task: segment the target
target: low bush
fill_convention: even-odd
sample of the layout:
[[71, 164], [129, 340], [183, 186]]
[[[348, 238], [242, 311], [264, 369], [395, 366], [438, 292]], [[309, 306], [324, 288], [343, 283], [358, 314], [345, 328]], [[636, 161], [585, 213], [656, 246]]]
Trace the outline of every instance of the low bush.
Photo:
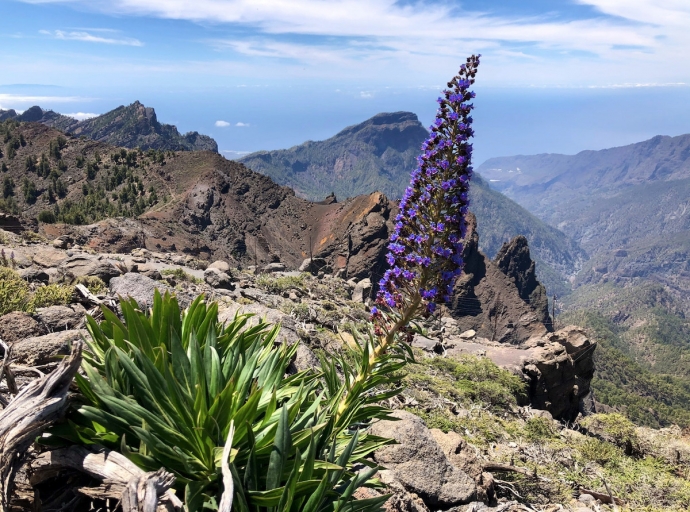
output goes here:
[[74, 287], [62, 284], [48, 284], [50, 285], [40, 286], [34, 291], [29, 300], [25, 311], [32, 312], [39, 308], [57, 305], [65, 305], [70, 303], [74, 292]]
[[26, 311], [30, 299], [29, 295], [30, 291], [27, 282], [22, 279], [17, 272], [9, 268], [0, 266], [0, 316], [13, 311]]
[[104, 293], [108, 290], [107, 286], [103, 280], [95, 276], [79, 276], [73, 284], [81, 284], [87, 287], [87, 288], [92, 294], [96, 295]]
[[[155, 292], [153, 308], [144, 314], [133, 300], [120, 302], [124, 322], [104, 307], [102, 323], [88, 317], [89, 347], [83, 364], [85, 375], [75, 377], [86, 402], [68, 412], [68, 421], [53, 428], [44, 442], [57, 443], [98, 444], [120, 451], [146, 472], [164, 467], [176, 476], [176, 488], [189, 512], [216, 509], [223, 491], [221, 472], [223, 446], [232, 443], [229, 461], [235, 486], [233, 510], [244, 512], [303, 510], [312, 512], [330, 510], [354, 512], [379, 508], [388, 496], [352, 501], [352, 494], [359, 486], [370, 485], [377, 470], [366, 457], [389, 441], [362, 432], [355, 426], [386, 414], [383, 408], [373, 405], [382, 396], [366, 393], [345, 396], [335, 365], [329, 362], [321, 371], [285, 375], [298, 345], [275, 344], [278, 328], [262, 322], [250, 327], [248, 315], [239, 315], [224, 326], [217, 321], [218, 306], [198, 298], [182, 313], [175, 298]], [[374, 384], [385, 383], [377, 372]]]
[[169, 276], [173, 277], [179, 281], [185, 282], [196, 283], [202, 283], [203, 279], [198, 278], [188, 273], [181, 268], [176, 268], [172, 269], [164, 269], [160, 272], [162, 276]]
[[37, 308], [58, 305], [70, 304], [74, 288], [63, 284], [52, 284], [38, 287], [32, 292], [27, 282], [22, 279], [17, 272], [9, 268], [0, 266], [0, 316], [13, 311], [34, 312]]
[[255, 281], [258, 287], [271, 293], [278, 294], [285, 292], [292, 288], [303, 289], [307, 278], [307, 274], [301, 274], [298, 276], [276, 276], [269, 274], [260, 274]]

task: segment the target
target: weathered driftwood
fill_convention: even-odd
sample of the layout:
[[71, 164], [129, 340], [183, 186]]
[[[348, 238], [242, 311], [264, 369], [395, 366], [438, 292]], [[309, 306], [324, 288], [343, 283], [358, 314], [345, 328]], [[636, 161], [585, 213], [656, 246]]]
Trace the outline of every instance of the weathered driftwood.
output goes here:
[[48, 426], [62, 415], [66, 406], [66, 396], [70, 385], [81, 364], [83, 342], [76, 340], [69, 357], [65, 358], [54, 372], [31, 382], [20, 391], [0, 414], [0, 511], [7, 511], [12, 490], [14, 476], [23, 456], [36, 437], [44, 431]]
[[[44, 453], [32, 462], [30, 483], [37, 485], [66, 469], [77, 470], [103, 482], [99, 487], [79, 488], [80, 492], [93, 498], [108, 499], [106, 498], [122, 499], [123, 512], [133, 512], [153, 511], [157, 508], [143, 508], [152, 502], [158, 504], [158, 510], [171, 512], [182, 508], [182, 502], [169, 489], [174, 481], [174, 477], [162, 469], [157, 472], [146, 473], [120, 453], [101, 448], [91, 451], [82, 446], [73, 446]], [[125, 504], [130, 505], [135, 508], [125, 508]]]
[[[174, 476], [161, 468], [160, 470], [143, 474], [132, 478], [128, 484], [122, 496], [121, 503], [123, 512], [157, 512], [159, 499], [170, 487], [175, 480]], [[162, 506], [163, 511], [168, 507]]]

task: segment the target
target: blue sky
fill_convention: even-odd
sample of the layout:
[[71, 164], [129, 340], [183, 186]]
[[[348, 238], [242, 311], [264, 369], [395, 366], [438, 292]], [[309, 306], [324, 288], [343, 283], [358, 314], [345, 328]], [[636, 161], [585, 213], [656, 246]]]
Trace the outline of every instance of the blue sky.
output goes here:
[[635, 142], [659, 134], [690, 133], [690, 0], [494, 0], [482, 1], [302, 0], [0, 0], [0, 108], [24, 109], [34, 104], [68, 114], [97, 114], [137, 100], [155, 108], [161, 121], [214, 136], [224, 154], [287, 147], [311, 139], [323, 139], [380, 111], [413, 110], [427, 126], [433, 118], [437, 93], [469, 53], [482, 52], [475, 115], [477, 163], [492, 156], [546, 152], [574, 152]]

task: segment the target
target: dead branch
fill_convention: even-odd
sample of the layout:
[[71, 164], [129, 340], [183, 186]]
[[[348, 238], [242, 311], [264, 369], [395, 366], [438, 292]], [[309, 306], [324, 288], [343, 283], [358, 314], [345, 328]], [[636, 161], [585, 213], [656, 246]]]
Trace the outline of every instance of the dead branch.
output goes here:
[[581, 487], [580, 486], [579, 491], [582, 494], [588, 494], [599, 500], [603, 503], [608, 504], [623, 505], [625, 504], [624, 500], [613, 496], [609, 494], [601, 493]]
[[[124, 508], [124, 497], [128, 492], [128, 500], [142, 507], [154, 489], [160, 502], [159, 510], [171, 512], [182, 508], [182, 502], [169, 489], [175, 478], [168, 484], [167, 472], [146, 473], [120, 453], [101, 448], [91, 451], [82, 446], [72, 446], [43, 453], [32, 462], [30, 482], [34, 486], [58, 474], [61, 470], [72, 469], [85, 473], [103, 483], [98, 487], [80, 488], [78, 491], [93, 498], [108, 499], [106, 498], [122, 499]], [[145, 509], [128, 509], [137, 512]], [[139, 494], [141, 486], [143, 494]]]
[[14, 481], [14, 476], [24, 454], [35, 438], [63, 414], [66, 406], [66, 396], [73, 378], [80, 366], [83, 346], [83, 342], [78, 340], [74, 342], [70, 356], [64, 359], [53, 373], [33, 381], [24, 387], [12, 400], [0, 415], [0, 512], [7, 512]]

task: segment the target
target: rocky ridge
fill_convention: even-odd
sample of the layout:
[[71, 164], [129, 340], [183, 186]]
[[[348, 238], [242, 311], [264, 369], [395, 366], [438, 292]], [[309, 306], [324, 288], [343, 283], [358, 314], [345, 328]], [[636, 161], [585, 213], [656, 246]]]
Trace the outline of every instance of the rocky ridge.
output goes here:
[[182, 134], [172, 125], [160, 123], [153, 108], [145, 106], [138, 101], [126, 106], [120, 106], [102, 115], [80, 121], [73, 118], [34, 106], [19, 114], [12, 110], [0, 111], [0, 121], [7, 119], [15, 119], [21, 122], [37, 122], [62, 131], [119, 147], [178, 151], [187, 150], [204, 150], [218, 152], [217, 143], [210, 137], [194, 131]]

